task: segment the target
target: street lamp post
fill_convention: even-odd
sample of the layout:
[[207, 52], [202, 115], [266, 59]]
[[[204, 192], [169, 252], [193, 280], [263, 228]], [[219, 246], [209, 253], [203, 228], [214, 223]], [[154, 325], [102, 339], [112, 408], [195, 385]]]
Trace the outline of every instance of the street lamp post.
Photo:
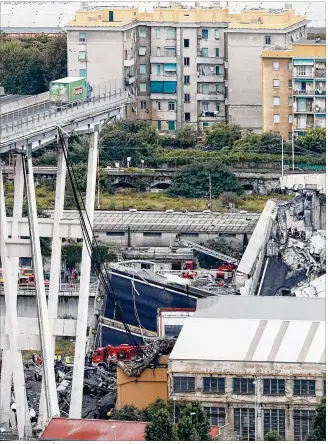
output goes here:
[[257, 381], [255, 380], [253, 381], [254, 387], [255, 401], [254, 405], [255, 409], [255, 417], [254, 428], [255, 442], [257, 439]]
[[176, 407], [176, 403], [175, 405], [176, 398], [174, 397], [172, 398], [173, 402], [173, 422], [175, 425], [176, 421], [176, 409], [175, 411]]

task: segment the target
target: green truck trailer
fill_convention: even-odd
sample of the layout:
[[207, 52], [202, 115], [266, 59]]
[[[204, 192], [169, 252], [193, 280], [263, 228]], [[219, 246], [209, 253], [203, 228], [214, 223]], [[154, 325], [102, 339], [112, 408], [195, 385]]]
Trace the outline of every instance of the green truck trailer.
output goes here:
[[68, 77], [57, 80], [50, 81], [50, 102], [57, 106], [64, 105], [75, 102], [87, 100], [91, 94], [91, 90], [89, 82], [86, 78], [78, 77]]

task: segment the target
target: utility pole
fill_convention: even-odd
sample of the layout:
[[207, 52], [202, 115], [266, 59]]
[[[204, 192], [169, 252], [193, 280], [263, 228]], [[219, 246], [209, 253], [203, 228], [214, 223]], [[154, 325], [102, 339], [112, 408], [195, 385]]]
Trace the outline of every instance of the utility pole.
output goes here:
[[284, 177], [284, 144], [283, 135], [282, 138], [282, 146], [281, 144], [282, 148], [282, 156], [281, 160], [282, 164], [281, 163], [282, 173], [282, 177]]
[[100, 154], [98, 150], [98, 155], [97, 164], [98, 162], [97, 169], [97, 206], [99, 210], [100, 208]]
[[294, 157], [294, 127], [292, 124], [292, 170], [294, 171], [295, 166]]
[[211, 175], [209, 172], [209, 209], [212, 210], [212, 188], [211, 179]]

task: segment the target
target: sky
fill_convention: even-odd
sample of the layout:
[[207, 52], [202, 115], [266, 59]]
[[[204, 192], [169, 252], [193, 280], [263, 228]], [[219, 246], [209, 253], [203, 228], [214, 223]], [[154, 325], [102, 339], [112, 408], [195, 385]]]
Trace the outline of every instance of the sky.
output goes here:
[[[74, 17], [75, 11], [81, 8], [81, 2], [60, 0], [56, 1], [42, 1], [26, 2], [0, 1], [0, 27], [62, 27]], [[319, 27], [326, 27], [325, 20], [326, 13], [325, 9], [326, 1], [303, 2], [305, 1], [288, 1], [284, 2], [280, 1], [264, 1], [260, 2], [227, 2], [225, 1], [217, 2], [224, 6], [228, 3], [230, 11], [237, 13], [246, 7], [267, 7], [277, 9], [284, 8], [286, 3], [292, 4], [298, 14], [306, 14], [308, 18], [311, 22], [310, 26]], [[151, 10], [152, 7], [161, 4], [168, 4], [168, 1], [157, 2], [159, 1], [136, 2], [126, 1], [92, 1], [86, 2], [91, 6], [109, 6], [118, 5], [132, 6], [138, 2], [141, 10]], [[210, 4], [213, 2], [198, 0], [201, 3]], [[186, 1], [187, 4], [193, 3]]]

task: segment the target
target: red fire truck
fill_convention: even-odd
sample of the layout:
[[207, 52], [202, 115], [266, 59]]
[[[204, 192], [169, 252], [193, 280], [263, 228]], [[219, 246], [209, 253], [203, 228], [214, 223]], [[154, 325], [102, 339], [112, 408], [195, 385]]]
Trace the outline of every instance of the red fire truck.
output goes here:
[[116, 368], [118, 360], [124, 360], [128, 361], [134, 359], [136, 356], [136, 351], [134, 347], [130, 345], [126, 344], [120, 344], [122, 345], [114, 346], [108, 345], [104, 347], [98, 348], [93, 352], [92, 359], [92, 365], [95, 366], [101, 367], [105, 369], [114, 371]]

